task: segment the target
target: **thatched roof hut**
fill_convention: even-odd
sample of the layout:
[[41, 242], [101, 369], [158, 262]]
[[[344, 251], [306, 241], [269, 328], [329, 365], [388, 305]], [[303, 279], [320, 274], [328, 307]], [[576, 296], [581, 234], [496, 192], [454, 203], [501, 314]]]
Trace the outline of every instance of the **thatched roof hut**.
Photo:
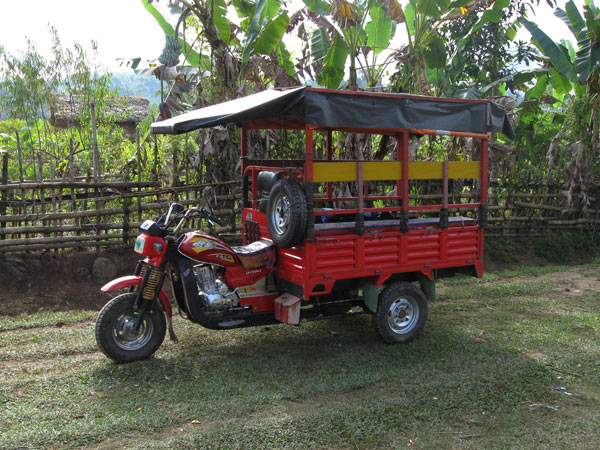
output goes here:
[[[141, 97], [122, 96], [118, 97], [111, 101], [108, 108], [104, 111], [104, 115], [111, 117], [111, 121], [122, 127], [130, 138], [134, 138], [136, 126], [150, 114], [150, 103], [148, 99]], [[79, 118], [82, 113], [84, 98], [81, 96], [72, 96], [65, 94], [58, 94], [53, 97], [53, 103], [51, 109], [51, 122], [55, 127], [62, 128], [67, 128], [71, 126], [79, 126]]]

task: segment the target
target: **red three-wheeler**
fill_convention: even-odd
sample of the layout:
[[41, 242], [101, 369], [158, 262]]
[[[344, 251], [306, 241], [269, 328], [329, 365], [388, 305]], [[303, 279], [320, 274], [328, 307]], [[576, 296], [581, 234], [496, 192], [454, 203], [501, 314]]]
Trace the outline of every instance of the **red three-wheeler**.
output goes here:
[[[243, 246], [235, 247], [200, 231], [181, 232], [187, 219], [200, 218], [219, 223], [208, 210], [173, 204], [159, 220], [144, 222], [134, 250], [142, 256], [134, 275], [109, 282], [103, 291], [130, 290], [108, 302], [99, 316], [95, 332], [99, 345], [109, 357], [120, 362], [147, 358], [158, 349], [167, 331], [176, 339], [171, 323], [172, 303], [191, 321], [212, 329], [227, 329], [281, 322], [296, 325], [304, 321], [371, 313], [375, 330], [389, 344], [411, 342], [424, 327], [428, 312], [427, 302], [435, 296], [435, 279], [462, 273], [482, 277], [484, 232], [487, 222], [488, 169], [487, 165], [488, 133], [501, 132], [511, 138], [514, 133], [503, 109], [491, 101], [438, 98], [399, 94], [341, 91], [303, 87], [270, 90], [196, 110], [151, 125], [153, 133], [180, 134], [203, 128], [235, 124], [240, 126]], [[295, 159], [251, 159], [250, 138], [273, 129], [290, 132], [305, 144]], [[410, 146], [421, 136], [469, 145], [476, 160], [417, 160]], [[437, 188], [438, 195], [417, 195], [426, 183]], [[162, 288], [167, 277], [172, 287], [171, 299]]]

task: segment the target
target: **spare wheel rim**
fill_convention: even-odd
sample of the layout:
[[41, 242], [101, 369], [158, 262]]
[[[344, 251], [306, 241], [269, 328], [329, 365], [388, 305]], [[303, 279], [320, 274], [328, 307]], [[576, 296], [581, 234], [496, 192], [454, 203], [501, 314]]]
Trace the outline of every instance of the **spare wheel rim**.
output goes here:
[[282, 194], [277, 197], [272, 212], [272, 223], [274, 227], [277, 234], [282, 236], [286, 232], [290, 224], [290, 203], [289, 199], [286, 195]]

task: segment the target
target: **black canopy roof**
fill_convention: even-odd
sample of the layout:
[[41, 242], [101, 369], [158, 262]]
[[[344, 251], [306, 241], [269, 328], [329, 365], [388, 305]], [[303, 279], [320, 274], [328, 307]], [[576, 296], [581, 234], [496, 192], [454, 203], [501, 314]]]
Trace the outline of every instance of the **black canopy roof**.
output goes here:
[[492, 101], [439, 98], [402, 94], [391, 94], [329, 90], [306, 87], [268, 90], [245, 97], [191, 111], [163, 121], [153, 123], [151, 129], [154, 134], [180, 134], [198, 129], [234, 123], [238, 124], [268, 121], [273, 128], [296, 128], [300, 125], [311, 125], [324, 128], [341, 129], [387, 130], [436, 130], [440, 132], [460, 132], [485, 134], [489, 132], [501, 132], [514, 139], [514, 132], [503, 108]]

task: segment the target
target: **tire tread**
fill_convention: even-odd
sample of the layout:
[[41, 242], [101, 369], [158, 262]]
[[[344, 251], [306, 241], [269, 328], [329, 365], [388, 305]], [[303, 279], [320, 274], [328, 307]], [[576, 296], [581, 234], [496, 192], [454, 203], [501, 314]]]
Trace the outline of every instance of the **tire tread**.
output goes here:
[[96, 342], [104, 354], [117, 363], [131, 362], [146, 359], [153, 355], [163, 342], [166, 332], [166, 320], [163, 312], [157, 308], [149, 319], [153, 321], [154, 333], [149, 343], [144, 347], [136, 351], [127, 351], [122, 349], [115, 344], [110, 335], [111, 331], [111, 314], [115, 314], [122, 310], [128, 305], [132, 305], [136, 298], [137, 293], [126, 293], [115, 297], [111, 300], [102, 308], [96, 321], [95, 332]]
[[[424, 293], [416, 286], [406, 282], [396, 282], [386, 287], [380, 295], [377, 312], [372, 315], [374, 329], [381, 338], [388, 344], [408, 343], [416, 338], [420, 333], [424, 327], [427, 320], [428, 312], [428, 305]], [[387, 303], [394, 300], [403, 292], [414, 297], [420, 305], [419, 320], [415, 327], [409, 334], [403, 335], [399, 335], [394, 333], [388, 328], [386, 315], [387, 311]]]

